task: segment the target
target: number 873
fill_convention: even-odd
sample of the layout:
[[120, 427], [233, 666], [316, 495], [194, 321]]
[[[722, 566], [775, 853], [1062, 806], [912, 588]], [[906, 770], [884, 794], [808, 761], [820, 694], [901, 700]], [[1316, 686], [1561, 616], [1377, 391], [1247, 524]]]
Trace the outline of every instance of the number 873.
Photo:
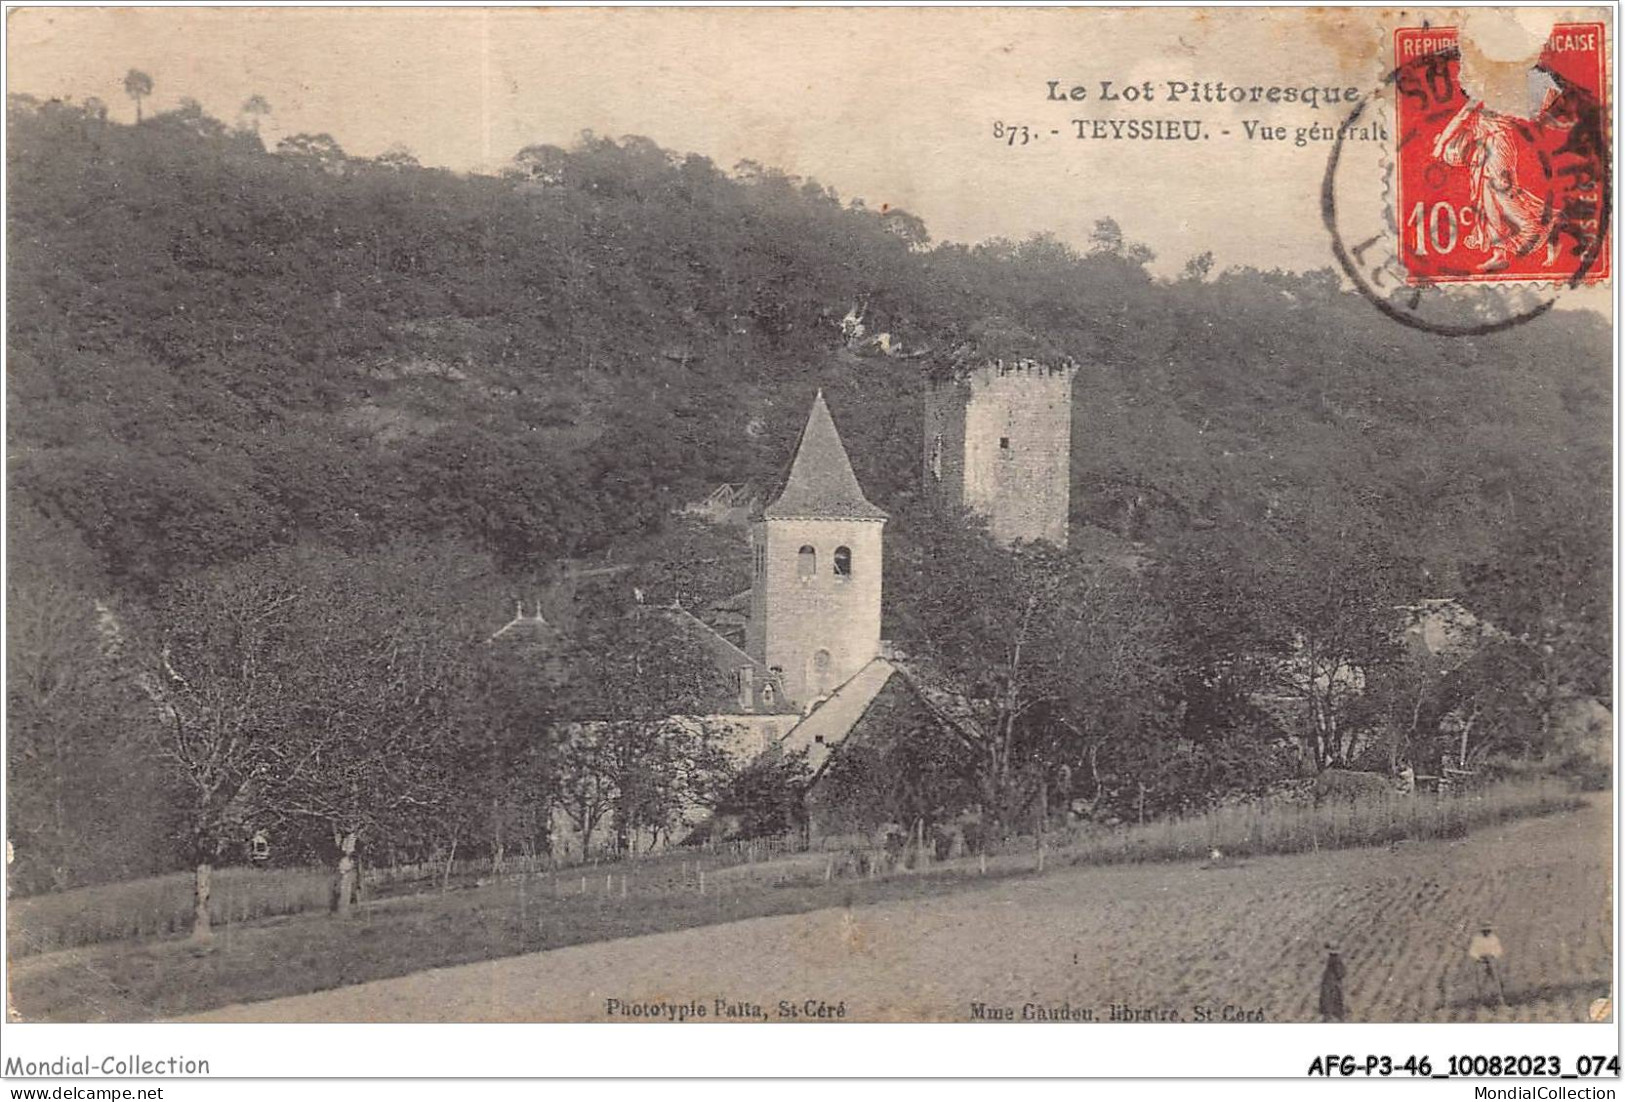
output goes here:
[[1008, 146], [1026, 145], [1032, 140], [1029, 125], [1007, 124], [996, 120], [993, 125], [993, 135], [996, 140], [1005, 140]]

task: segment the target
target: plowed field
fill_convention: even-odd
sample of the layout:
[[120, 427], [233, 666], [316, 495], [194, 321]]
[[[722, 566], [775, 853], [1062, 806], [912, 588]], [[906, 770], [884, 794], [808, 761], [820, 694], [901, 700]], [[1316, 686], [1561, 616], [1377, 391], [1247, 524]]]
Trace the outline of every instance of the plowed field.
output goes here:
[[[777, 1019], [779, 1003], [844, 1002], [848, 1020], [962, 1020], [1006, 1009], [1019, 1021], [1039, 1006], [1108, 1021], [1116, 1007], [1182, 1021], [1249, 1013], [1268, 1021], [1314, 1021], [1326, 939], [1339, 941], [1348, 967], [1346, 990], [1350, 1021], [1583, 1021], [1609, 989], [1613, 948], [1610, 910], [1611, 803], [1600, 797], [1581, 811], [1481, 830], [1462, 840], [1256, 859], [1218, 867], [1183, 864], [1053, 871], [933, 898], [758, 919], [567, 948], [295, 997], [224, 1008], [204, 1017], [240, 1021], [469, 1021], [604, 1020], [610, 1005], [704, 1005], [711, 1021], [731, 1007]], [[1466, 949], [1473, 927], [1492, 921], [1505, 947], [1506, 1004], [1476, 999]]]

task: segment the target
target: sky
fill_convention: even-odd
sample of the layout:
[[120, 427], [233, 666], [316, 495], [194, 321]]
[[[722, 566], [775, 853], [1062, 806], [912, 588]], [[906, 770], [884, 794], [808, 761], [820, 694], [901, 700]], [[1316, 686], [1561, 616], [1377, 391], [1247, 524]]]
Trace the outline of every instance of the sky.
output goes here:
[[[121, 88], [125, 71], [140, 67], [155, 80], [148, 112], [194, 97], [211, 115], [235, 122], [248, 95], [263, 94], [274, 110], [261, 129], [269, 145], [288, 133], [327, 132], [358, 156], [404, 145], [423, 162], [459, 170], [493, 171], [528, 143], [568, 144], [584, 128], [608, 136], [641, 134], [672, 150], [704, 154], [725, 169], [746, 158], [833, 186], [842, 197], [904, 208], [924, 218], [935, 239], [967, 242], [1047, 231], [1075, 244], [1086, 243], [1096, 220], [1108, 216], [1157, 253], [1156, 271], [1178, 272], [1188, 257], [1211, 249], [1218, 264], [1306, 270], [1334, 263], [1318, 204], [1329, 143], [1256, 142], [1239, 136], [1247, 119], [1296, 128], [1340, 121], [1345, 109], [1278, 105], [1191, 105], [1165, 103], [1166, 81], [1372, 88], [1386, 69], [1388, 34], [1401, 18], [1377, 9], [778, 9], [82, 8], [12, 10], [8, 21], [9, 91], [76, 99], [99, 95], [118, 119], [134, 120], [134, 107]], [[1076, 140], [1071, 119], [1201, 119], [1232, 134], [1197, 142]], [[1118, 88], [1152, 80], [1157, 103], [1102, 102], [1102, 80]], [[1016, 148], [993, 135], [996, 121], [1029, 126], [1041, 139]], [[1088, 89], [1083, 103], [1047, 99], [1050, 80]]]

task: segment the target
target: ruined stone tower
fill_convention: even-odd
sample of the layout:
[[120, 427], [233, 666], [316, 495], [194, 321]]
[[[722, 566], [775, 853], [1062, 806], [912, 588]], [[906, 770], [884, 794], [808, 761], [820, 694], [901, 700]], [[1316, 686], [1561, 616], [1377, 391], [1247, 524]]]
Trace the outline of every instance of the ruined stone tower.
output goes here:
[[785, 692], [802, 708], [837, 689], [879, 654], [882, 583], [882, 531], [887, 515], [867, 500], [855, 476], [821, 391], [814, 402], [784, 487], [752, 525], [753, 573], [750, 621], [747, 630], [747, 653], [765, 666], [781, 670]]
[[1064, 548], [1068, 534], [1073, 364], [1025, 358], [978, 358], [949, 370], [934, 372], [927, 378], [924, 445], [924, 484], [937, 500], [953, 508], [963, 508], [986, 519], [992, 536], [1001, 543], [1042, 540]]

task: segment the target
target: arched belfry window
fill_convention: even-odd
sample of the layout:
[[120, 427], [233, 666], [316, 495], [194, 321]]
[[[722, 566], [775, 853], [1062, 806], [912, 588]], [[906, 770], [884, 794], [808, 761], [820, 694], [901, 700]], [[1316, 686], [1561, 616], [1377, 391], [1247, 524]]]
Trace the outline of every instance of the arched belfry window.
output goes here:
[[852, 570], [852, 556], [850, 548], [841, 545], [835, 550], [833, 560], [833, 573], [838, 578], [846, 578], [851, 576]]
[[817, 556], [815, 548], [810, 545], [803, 545], [798, 552], [798, 577], [805, 578], [813, 578], [816, 574], [816, 564]]

